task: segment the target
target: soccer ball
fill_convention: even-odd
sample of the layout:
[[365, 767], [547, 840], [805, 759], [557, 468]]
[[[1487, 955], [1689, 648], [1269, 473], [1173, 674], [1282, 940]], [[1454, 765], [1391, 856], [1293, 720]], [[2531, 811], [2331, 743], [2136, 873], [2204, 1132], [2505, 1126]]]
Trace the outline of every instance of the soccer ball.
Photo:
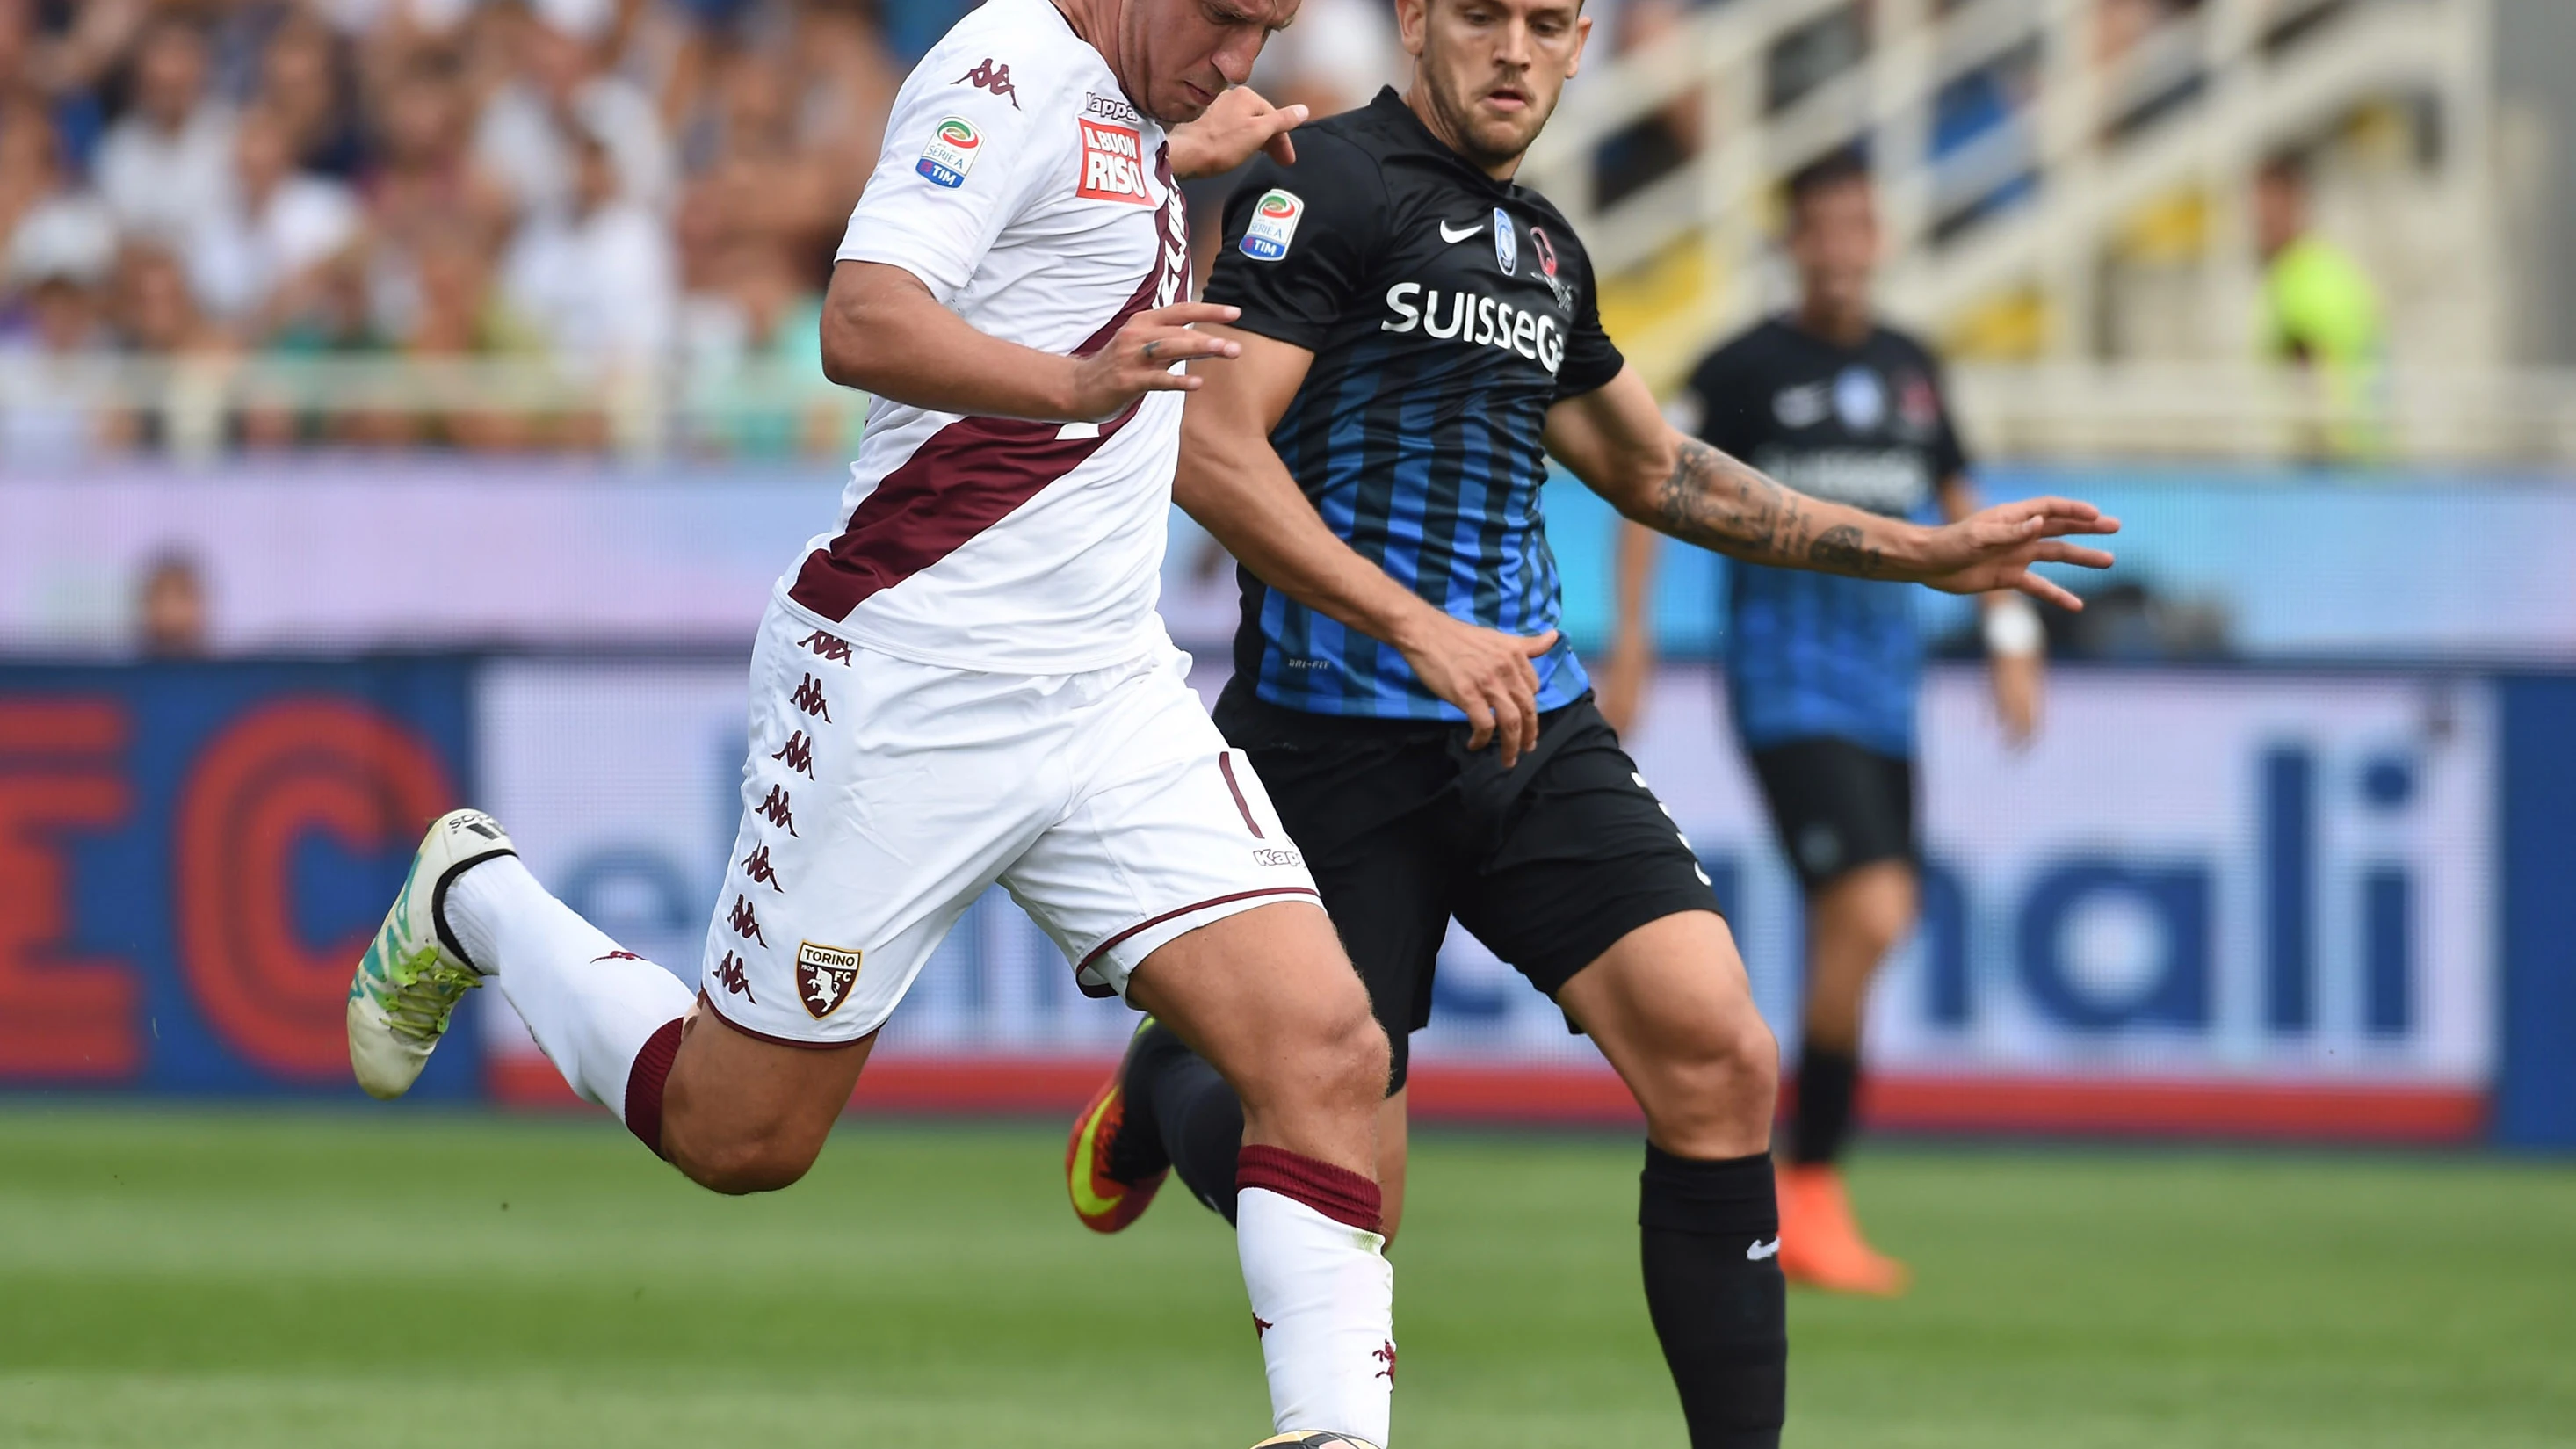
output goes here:
[[1295, 1431], [1277, 1435], [1259, 1442], [1252, 1449], [1376, 1449], [1376, 1447], [1361, 1439], [1329, 1431]]

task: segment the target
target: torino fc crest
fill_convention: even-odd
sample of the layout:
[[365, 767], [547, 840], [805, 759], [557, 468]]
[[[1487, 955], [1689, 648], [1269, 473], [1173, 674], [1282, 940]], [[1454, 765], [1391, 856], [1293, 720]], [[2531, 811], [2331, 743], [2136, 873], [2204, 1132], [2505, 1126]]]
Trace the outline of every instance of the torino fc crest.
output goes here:
[[846, 1002], [860, 974], [862, 951], [800, 942], [796, 960], [797, 984], [801, 1005], [817, 1020], [825, 1018]]

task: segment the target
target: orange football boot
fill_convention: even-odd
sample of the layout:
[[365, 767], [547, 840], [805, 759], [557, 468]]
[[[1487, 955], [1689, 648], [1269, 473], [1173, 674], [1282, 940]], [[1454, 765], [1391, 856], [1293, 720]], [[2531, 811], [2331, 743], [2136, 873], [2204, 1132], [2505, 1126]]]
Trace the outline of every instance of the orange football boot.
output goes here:
[[1863, 1237], [1850, 1208], [1846, 1188], [1837, 1168], [1829, 1164], [1782, 1166], [1777, 1177], [1781, 1226], [1779, 1262], [1786, 1279], [1827, 1291], [1886, 1297], [1902, 1296], [1911, 1276], [1905, 1265], [1874, 1250]]
[[[1066, 1158], [1069, 1198], [1077, 1218], [1089, 1229], [1105, 1234], [1123, 1231], [1145, 1212], [1170, 1171], [1168, 1164], [1133, 1183], [1111, 1176], [1109, 1167], [1125, 1113], [1124, 1081], [1138, 1045], [1155, 1022], [1150, 1015], [1139, 1026], [1121, 1063], [1075, 1120], [1069, 1138]], [[1162, 1156], [1158, 1144], [1153, 1156]]]

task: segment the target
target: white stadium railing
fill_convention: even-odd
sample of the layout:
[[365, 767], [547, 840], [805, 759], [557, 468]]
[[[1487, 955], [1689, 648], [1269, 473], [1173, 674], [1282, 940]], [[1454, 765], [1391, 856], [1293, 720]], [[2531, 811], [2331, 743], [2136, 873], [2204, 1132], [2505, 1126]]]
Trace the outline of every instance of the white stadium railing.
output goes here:
[[[1779, 180], [1836, 149], [1865, 144], [1877, 169], [1890, 254], [1881, 292], [1892, 312], [1943, 334], [1981, 305], [2035, 296], [2046, 318], [2030, 351], [2061, 363], [2105, 354], [2104, 268], [2150, 205], [2186, 197], [2202, 217], [2187, 305], [2198, 356], [2236, 358], [2250, 349], [2259, 279], [2246, 197], [2253, 170], [2276, 148], [2314, 144], [2369, 106], [2425, 106], [2440, 137], [2438, 162], [2402, 196], [2412, 257], [2429, 255], [2449, 273], [2420, 307], [2440, 311], [2420, 360], [2494, 363], [2501, 301], [2491, 131], [2490, 0], [2200, 0], [2122, 48], [2104, 46], [2099, 0], [1875, 0], [1845, 62], [1772, 108], [1776, 62], [1796, 36], [1850, 21], [1850, 0], [1727, 0], [1699, 11], [1669, 36], [1579, 77], [1524, 173], [1563, 207], [1607, 275], [1685, 261], [1694, 278], [1660, 296], [1621, 342], [1659, 384], [1670, 385], [1708, 341], [1780, 303], [1770, 245]], [[1942, 90], [2009, 57], [2027, 60], [2027, 88], [1997, 125], [1940, 156], [1929, 144]], [[1674, 170], [1607, 205], [1596, 204], [1593, 173], [1602, 143], [1655, 118], [1685, 127], [1691, 155]], [[2011, 202], [1963, 219], [1965, 206], [2027, 177]]]
[[[106, 356], [0, 359], [0, 482], [11, 467], [143, 452], [193, 459], [286, 446], [445, 446], [488, 451], [585, 451], [632, 457], [844, 456], [857, 437], [868, 400], [803, 368], [767, 362], [728, 369], [593, 369], [529, 359], [288, 358], [249, 356], [169, 360]], [[2302, 373], [2243, 365], [2148, 363], [1962, 364], [1952, 374], [1955, 410], [1983, 454], [2032, 459], [2158, 458], [2576, 466], [2576, 372], [2450, 369], [2394, 370], [2341, 397]]]

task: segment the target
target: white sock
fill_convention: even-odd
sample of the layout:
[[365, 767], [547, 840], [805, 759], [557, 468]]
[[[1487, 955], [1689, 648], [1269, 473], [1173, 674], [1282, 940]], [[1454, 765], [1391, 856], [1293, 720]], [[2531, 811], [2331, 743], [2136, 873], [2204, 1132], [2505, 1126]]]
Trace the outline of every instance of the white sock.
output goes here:
[[[545, 890], [516, 856], [501, 856], [469, 868], [451, 884], [442, 915], [475, 966], [496, 976], [505, 995], [524, 1020], [540, 1047], [579, 1095], [625, 1117], [631, 1071], [648, 1040], [687, 1011], [695, 996], [664, 968], [632, 955]], [[660, 1083], [651, 1083], [655, 1121], [630, 1125], [658, 1152]]]
[[1380, 1206], [1376, 1184], [1356, 1173], [1268, 1146], [1245, 1147], [1238, 1171], [1237, 1221], [1239, 1258], [1264, 1356], [1277, 1432], [1329, 1430], [1380, 1446], [1387, 1444], [1395, 1363], [1392, 1335], [1392, 1268], [1382, 1254], [1384, 1239], [1373, 1230]]

